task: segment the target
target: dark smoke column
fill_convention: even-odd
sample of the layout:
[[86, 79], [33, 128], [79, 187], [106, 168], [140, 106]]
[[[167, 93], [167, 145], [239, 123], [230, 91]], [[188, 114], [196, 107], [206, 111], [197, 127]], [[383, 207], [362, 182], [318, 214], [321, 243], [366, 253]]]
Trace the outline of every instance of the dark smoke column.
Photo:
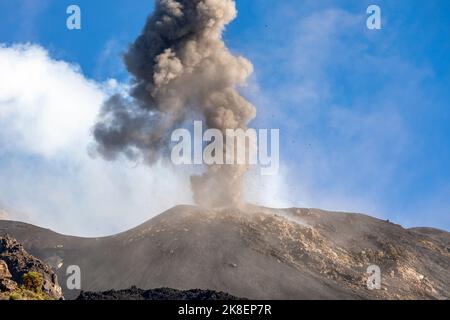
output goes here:
[[[122, 153], [130, 159], [143, 158], [148, 165], [152, 165], [162, 156], [170, 141], [170, 134], [184, 121], [195, 114], [205, 119], [207, 127], [221, 130], [225, 134], [226, 129], [246, 129], [248, 124], [256, 115], [256, 109], [237, 92], [237, 87], [244, 84], [253, 70], [251, 63], [243, 57], [232, 55], [223, 42], [222, 35], [225, 26], [237, 16], [234, 0], [157, 0], [155, 12], [149, 17], [142, 33], [130, 47], [124, 58], [128, 70], [133, 77], [132, 87], [128, 96], [116, 95], [110, 98], [103, 107], [94, 131], [98, 151], [107, 159], [113, 159]], [[192, 177], [192, 187], [195, 201], [199, 204], [212, 207], [217, 207], [238, 205], [241, 199], [242, 179], [246, 171], [246, 166], [230, 165], [210, 165], [204, 175]]]

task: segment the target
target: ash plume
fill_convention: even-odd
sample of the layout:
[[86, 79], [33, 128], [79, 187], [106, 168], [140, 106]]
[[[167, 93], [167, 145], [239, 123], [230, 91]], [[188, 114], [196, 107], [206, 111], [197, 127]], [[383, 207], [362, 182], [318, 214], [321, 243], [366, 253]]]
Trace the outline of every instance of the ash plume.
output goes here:
[[[132, 77], [132, 85], [128, 96], [118, 95], [113, 96], [104, 104], [94, 131], [98, 152], [107, 159], [111, 160], [122, 154], [132, 160], [142, 159], [150, 166], [163, 156], [169, 144], [171, 132], [189, 118], [200, 115], [205, 121], [208, 128], [219, 129], [224, 135], [227, 129], [246, 129], [248, 124], [256, 115], [256, 108], [238, 93], [237, 87], [244, 84], [253, 71], [252, 63], [240, 56], [234, 56], [228, 49], [222, 39], [223, 28], [236, 17], [237, 13], [234, 0], [157, 0], [154, 13], [149, 17], [141, 34], [130, 47], [124, 57], [125, 64]], [[190, 178], [195, 201], [201, 205], [217, 207], [239, 204], [241, 198], [242, 178], [246, 171], [246, 165], [211, 165], [203, 175]]]

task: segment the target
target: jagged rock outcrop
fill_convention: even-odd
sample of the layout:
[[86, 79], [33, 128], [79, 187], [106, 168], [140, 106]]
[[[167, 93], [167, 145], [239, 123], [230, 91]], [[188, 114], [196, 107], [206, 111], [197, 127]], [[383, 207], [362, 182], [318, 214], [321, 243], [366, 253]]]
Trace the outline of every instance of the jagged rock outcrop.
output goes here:
[[11, 281], [12, 276], [5, 261], [1, 260], [0, 261], [0, 292], [13, 292], [16, 288], [17, 290], [17, 284], [12, 279]]
[[26, 275], [35, 275], [39, 280], [39, 288], [36, 288], [38, 292], [41, 292], [52, 299], [58, 299], [62, 298], [62, 290], [58, 283], [57, 276], [51, 269], [50, 267], [31, 255], [24, 249], [22, 245], [13, 238], [8, 236], [0, 237], [0, 292], [11, 292], [26, 285]]
[[2, 260], [0, 260], [0, 279], [10, 279], [12, 276], [9, 271], [7, 264]]

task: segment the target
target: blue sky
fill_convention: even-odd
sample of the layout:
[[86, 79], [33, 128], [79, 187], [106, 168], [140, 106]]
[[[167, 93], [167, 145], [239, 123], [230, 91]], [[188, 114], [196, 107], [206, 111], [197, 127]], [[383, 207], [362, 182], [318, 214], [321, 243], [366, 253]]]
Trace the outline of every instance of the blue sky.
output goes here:
[[[281, 161], [283, 168], [279, 185], [268, 182], [260, 184], [273, 189], [274, 204], [316, 207], [338, 210], [363, 212], [409, 226], [431, 226], [450, 230], [450, 19], [450, 2], [446, 0], [427, 1], [415, 0], [353, 1], [297, 0], [274, 1], [264, 0], [237, 0], [239, 16], [227, 29], [224, 40], [234, 52], [245, 56], [254, 63], [255, 73], [250, 82], [242, 91], [258, 108], [258, 116], [253, 125], [257, 127], [281, 129]], [[0, 42], [7, 46], [17, 43], [34, 43], [48, 50], [51, 58], [78, 65], [85, 78], [101, 83], [113, 78], [125, 83], [128, 78], [119, 56], [138, 34], [153, 6], [152, 0], [80, 0], [76, 1], [54, 0], [0, 0]], [[80, 5], [82, 12], [82, 31], [66, 30], [66, 7], [71, 4]], [[366, 9], [370, 3], [381, 6], [383, 28], [372, 32], [366, 28]], [[39, 168], [39, 158], [2, 152], [0, 156], [0, 165], [17, 156], [21, 162]], [[15, 202], [0, 197], [2, 201], [18, 206]], [[62, 230], [72, 230], [62, 223]]]

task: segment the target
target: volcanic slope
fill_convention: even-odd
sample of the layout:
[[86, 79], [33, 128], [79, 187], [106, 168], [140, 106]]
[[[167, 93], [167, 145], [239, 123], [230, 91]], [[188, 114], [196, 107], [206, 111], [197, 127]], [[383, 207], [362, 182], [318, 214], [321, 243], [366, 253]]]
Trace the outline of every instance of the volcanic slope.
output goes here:
[[[182, 290], [197, 289], [223, 291], [235, 296], [253, 299], [450, 299], [450, 233], [430, 228], [405, 229], [398, 225], [361, 214], [330, 212], [314, 209], [270, 209], [248, 205], [240, 209], [211, 210], [192, 206], [178, 206], [131, 230], [113, 236], [101, 238], [80, 238], [61, 235], [49, 230], [18, 222], [0, 220], [0, 234], [9, 234], [19, 240], [30, 253], [53, 266], [57, 273], [66, 298], [76, 298], [80, 292], [66, 290], [66, 267], [70, 265], [81, 267], [82, 291], [99, 291], [127, 289], [134, 285], [141, 289], [170, 288]], [[381, 290], [367, 290], [367, 268], [372, 264], [381, 268]]]

